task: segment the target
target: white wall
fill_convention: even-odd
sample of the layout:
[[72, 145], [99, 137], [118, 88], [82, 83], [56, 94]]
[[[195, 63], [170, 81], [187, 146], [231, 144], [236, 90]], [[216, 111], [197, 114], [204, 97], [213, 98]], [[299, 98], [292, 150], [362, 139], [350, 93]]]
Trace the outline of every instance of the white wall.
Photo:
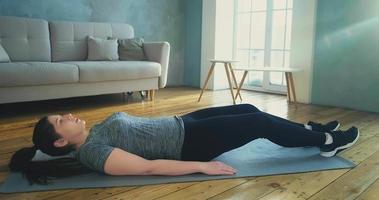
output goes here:
[[[234, 0], [217, 0], [216, 9], [216, 16], [215, 49], [215, 58], [222, 59], [232, 59], [233, 55], [233, 37], [234, 29], [233, 31], [234, 21]], [[224, 89], [229, 88], [229, 84], [223, 64], [219, 64], [219, 67], [216, 68], [214, 87], [214, 89]]]
[[293, 75], [296, 89], [297, 98], [298, 102], [306, 103], [310, 103], [311, 99], [312, 80], [313, 66], [314, 48], [315, 28], [315, 24], [317, 4], [317, 0], [294, 0], [293, 9], [293, 21], [292, 26], [291, 47], [290, 62], [290, 66], [303, 69], [303, 71]]
[[[202, 34], [202, 47], [201, 70], [201, 86], [203, 86], [211, 64], [208, 59], [232, 59], [233, 53], [233, 34], [234, 0], [205, 0], [203, 3], [203, 11]], [[216, 90], [229, 88], [228, 82], [223, 64], [217, 64], [214, 72], [208, 83], [208, 89]]]
[[[202, 88], [206, 78], [206, 77], [210, 67], [210, 63], [208, 59], [215, 57], [215, 36], [216, 8], [216, 0], [205, 0], [204, 2], [203, 0], [202, 17], [202, 32], [201, 55], [201, 69], [200, 71], [201, 73], [200, 84]], [[209, 89], [213, 89], [214, 87], [214, 80], [212, 75], [209, 81], [207, 88]]]

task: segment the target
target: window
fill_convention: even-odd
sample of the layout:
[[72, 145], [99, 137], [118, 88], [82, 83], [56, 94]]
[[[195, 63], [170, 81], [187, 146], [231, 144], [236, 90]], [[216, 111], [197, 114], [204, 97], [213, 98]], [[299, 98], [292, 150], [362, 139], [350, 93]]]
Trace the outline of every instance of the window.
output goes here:
[[[239, 66], [258, 67], [268, 66], [275, 67], [287, 67], [289, 66], [292, 19], [292, 0], [235, 0], [234, 47], [234, 58], [240, 61]], [[251, 72], [248, 76], [244, 86], [245, 89], [252, 89], [268, 91], [285, 92], [285, 80], [284, 73], [280, 72]]]

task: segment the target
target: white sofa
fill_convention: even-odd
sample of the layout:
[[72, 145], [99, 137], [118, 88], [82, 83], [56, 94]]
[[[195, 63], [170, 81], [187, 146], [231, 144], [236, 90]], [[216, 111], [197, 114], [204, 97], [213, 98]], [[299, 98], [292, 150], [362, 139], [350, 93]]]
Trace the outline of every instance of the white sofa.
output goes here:
[[169, 42], [144, 42], [144, 51], [149, 61], [87, 61], [87, 36], [102, 37], [100, 38], [115, 37], [121, 39], [134, 38], [134, 31], [132, 26], [122, 23], [104, 23], [82, 22], [48, 21], [40, 19], [0, 16], [0, 42], [12, 61], [8, 63], [0, 63], [0, 103], [20, 102], [81, 96], [116, 93], [122, 93], [130, 91], [150, 91], [150, 98], [153, 99], [154, 91], [166, 86], [170, 48]]

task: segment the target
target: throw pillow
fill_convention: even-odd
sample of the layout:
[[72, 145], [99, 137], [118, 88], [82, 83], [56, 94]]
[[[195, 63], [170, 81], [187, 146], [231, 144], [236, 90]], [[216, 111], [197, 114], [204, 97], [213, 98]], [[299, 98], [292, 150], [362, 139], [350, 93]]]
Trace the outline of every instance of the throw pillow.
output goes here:
[[7, 53], [1, 44], [0, 42], [0, 62], [10, 62], [10, 59]]
[[107, 39], [97, 38], [90, 36], [88, 36], [88, 56], [87, 60], [95, 61], [108, 60], [117, 60], [119, 59], [118, 52], [118, 46], [117, 39]]
[[119, 45], [118, 49], [119, 57], [120, 60], [139, 61], [146, 61], [147, 59], [143, 49], [143, 44], [144, 40], [141, 38], [133, 38], [129, 39], [119, 39], [118, 41]]

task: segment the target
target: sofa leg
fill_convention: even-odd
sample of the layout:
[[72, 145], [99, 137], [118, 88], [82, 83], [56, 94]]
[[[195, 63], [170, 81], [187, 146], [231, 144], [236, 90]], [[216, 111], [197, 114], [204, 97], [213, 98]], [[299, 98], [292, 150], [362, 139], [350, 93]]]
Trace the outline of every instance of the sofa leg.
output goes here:
[[153, 89], [151, 90], [149, 90], [149, 96], [151, 101], [154, 101], [155, 95], [155, 90]]
[[141, 90], [140, 92], [139, 90], [139, 93], [141, 97], [141, 98], [143, 101], [146, 97], [146, 91], [145, 90]]
[[150, 91], [149, 90], [145, 90], [145, 99], [149, 99], [149, 95]]

